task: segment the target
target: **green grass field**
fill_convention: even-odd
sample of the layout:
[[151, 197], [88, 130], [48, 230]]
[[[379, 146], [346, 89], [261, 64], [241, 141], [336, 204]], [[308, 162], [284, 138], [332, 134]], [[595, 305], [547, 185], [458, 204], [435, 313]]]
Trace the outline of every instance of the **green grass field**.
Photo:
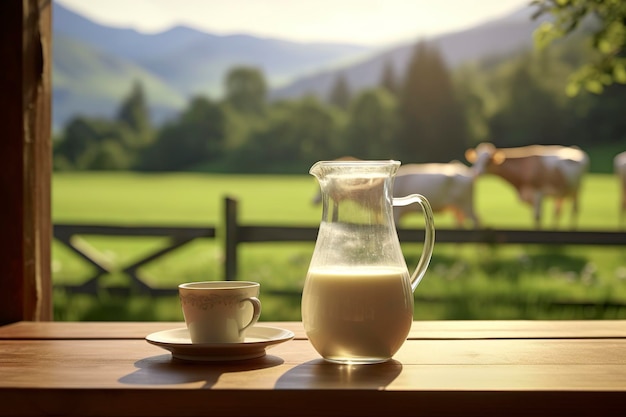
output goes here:
[[[534, 319], [557, 318], [626, 318], [626, 309], [613, 304], [626, 303], [626, 248], [618, 247], [514, 245], [503, 246], [436, 244], [429, 272], [416, 292], [415, 319]], [[224, 196], [238, 199], [241, 224], [318, 225], [321, 214], [320, 208], [309, 203], [317, 190], [315, 179], [307, 175], [300, 176], [180, 174], [88, 173], [60, 173], [53, 176], [53, 222], [59, 223], [184, 225], [221, 226]], [[239, 279], [256, 280], [262, 283], [263, 320], [296, 320], [300, 318], [298, 293], [301, 289], [313, 248], [313, 243], [242, 244], [240, 255]], [[129, 299], [104, 291], [97, 297], [70, 295], [54, 290], [55, 320], [183, 320], [176, 296], [153, 299], [137, 295]], [[154, 287], [173, 287], [185, 281], [222, 279], [222, 249], [215, 239], [200, 239], [143, 268], [141, 274]], [[532, 228], [531, 209], [519, 203], [511, 187], [495, 177], [483, 177], [477, 181], [476, 208], [485, 226], [497, 228]], [[583, 185], [579, 229], [617, 230], [619, 185], [616, 178], [608, 174], [588, 174]], [[120, 238], [84, 236], [85, 241], [99, 251], [116, 267], [121, 268], [142, 254], [160, 247], [165, 242], [157, 238]], [[93, 271], [56, 241], [53, 247], [53, 283], [81, 283]], [[415, 266], [421, 245], [407, 243], [402, 245], [410, 268]], [[102, 277], [104, 285], [127, 285], [127, 277], [118, 273]], [[435, 214], [435, 221], [438, 228], [452, 228], [453, 220], [449, 214]], [[405, 227], [422, 227], [421, 215], [413, 215], [402, 222]], [[546, 229], [552, 227], [552, 204], [548, 200], [544, 205]], [[560, 224], [569, 228], [569, 208], [567, 204]], [[294, 296], [269, 294], [274, 290], [293, 292]]]

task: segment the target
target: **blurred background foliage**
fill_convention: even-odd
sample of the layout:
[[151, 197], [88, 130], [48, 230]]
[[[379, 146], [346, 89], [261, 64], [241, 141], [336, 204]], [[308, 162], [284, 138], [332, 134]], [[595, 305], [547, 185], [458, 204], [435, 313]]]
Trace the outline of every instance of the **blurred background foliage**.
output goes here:
[[[357, 91], [352, 89], [341, 72], [327, 97], [310, 95], [295, 99], [269, 101], [266, 77], [258, 67], [232, 67], [224, 79], [224, 97], [218, 100], [200, 95], [191, 98], [179, 115], [159, 126], [153, 124], [142, 82], [137, 80], [112, 119], [76, 116], [59, 131], [54, 142], [54, 166], [56, 170], [108, 170], [303, 173], [314, 161], [348, 155], [365, 159], [400, 159], [403, 163], [463, 160], [464, 150], [480, 142], [489, 141], [501, 147], [557, 143], [595, 150], [594, 155], [607, 155], [591, 161], [591, 172], [610, 172], [612, 156], [625, 148], [626, 119], [622, 116], [626, 103], [626, 86], [622, 75], [625, 5], [617, 0], [583, 1], [539, 1], [541, 13], [551, 13], [556, 16], [552, 23], [540, 26], [535, 34], [539, 47], [509, 56], [501, 55], [464, 65], [452, 71], [447, 68], [436, 45], [423, 41], [417, 43], [407, 68], [395, 68], [388, 62], [376, 87]], [[589, 16], [595, 19], [581, 30], [574, 31]], [[601, 78], [602, 88], [593, 88]], [[590, 87], [574, 89], [573, 84]], [[615, 28], [620, 23], [622, 32]]]

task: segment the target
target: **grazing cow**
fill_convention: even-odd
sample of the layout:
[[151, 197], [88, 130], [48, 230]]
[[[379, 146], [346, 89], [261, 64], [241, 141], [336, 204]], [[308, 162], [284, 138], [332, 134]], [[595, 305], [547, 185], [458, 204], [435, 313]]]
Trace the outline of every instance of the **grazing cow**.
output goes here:
[[[396, 175], [393, 192], [393, 197], [401, 197], [413, 194], [421, 194], [428, 200], [434, 212], [452, 211], [455, 216], [457, 226], [463, 228], [467, 219], [471, 220], [474, 227], [478, 227], [480, 223], [474, 210], [473, 197], [474, 175], [471, 169], [459, 161], [447, 163], [410, 164], [400, 166]], [[417, 203], [406, 206], [394, 207], [394, 220], [397, 225], [401, 218], [412, 211], [421, 212], [421, 208]], [[319, 204], [321, 200], [321, 192], [313, 198], [313, 204]]]
[[497, 148], [489, 143], [482, 143], [475, 148], [466, 150], [466, 158], [472, 164], [476, 174], [491, 173], [499, 176], [509, 183], [516, 189], [521, 200], [531, 205], [534, 209], [535, 228], [541, 228], [541, 207], [544, 196], [554, 197], [555, 201], [554, 222], [558, 225], [563, 201], [569, 198], [572, 203], [571, 222], [574, 227], [578, 214], [578, 200], [581, 181], [584, 174], [588, 170], [589, 161], [588, 154], [576, 147], [566, 147], [557, 145], [549, 146], [534, 145], [515, 148]]
[[[455, 216], [457, 227], [464, 228], [467, 219], [471, 220], [474, 229], [480, 226], [480, 222], [474, 210], [474, 174], [472, 169], [457, 160], [449, 163], [406, 164], [400, 167], [395, 179], [393, 195], [398, 197], [416, 193], [423, 195], [429, 202], [434, 212], [442, 212], [451, 211]], [[400, 207], [394, 207], [394, 217], [397, 224], [403, 216], [412, 211], [421, 211], [419, 204]]]
[[614, 167], [615, 173], [618, 177], [620, 183], [621, 189], [620, 223], [622, 226], [626, 217], [626, 151], [625, 151], [615, 156], [614, 161]]

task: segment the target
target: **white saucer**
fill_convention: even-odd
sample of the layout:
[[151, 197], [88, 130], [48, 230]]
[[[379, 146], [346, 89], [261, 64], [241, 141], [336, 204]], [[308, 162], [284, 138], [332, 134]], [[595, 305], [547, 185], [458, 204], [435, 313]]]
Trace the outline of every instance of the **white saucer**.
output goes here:
[[240, 343], [196, 344], [192, 344], [187, 327], [153, 333], [145, 337], [147, 342], [167, 350], [171, 352], [174, 358], [191, 361], [226, 361], [250, 359], [264, 356], [267, 348], [294, 338], [294, 333], [288, 330], [269, 326], [253, 326], [247, 331], [245, 341]]

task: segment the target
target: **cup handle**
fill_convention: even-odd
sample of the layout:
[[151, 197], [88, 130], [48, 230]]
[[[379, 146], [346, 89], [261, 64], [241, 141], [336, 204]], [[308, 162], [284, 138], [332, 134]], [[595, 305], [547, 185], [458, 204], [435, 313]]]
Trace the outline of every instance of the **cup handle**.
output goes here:
[[435, 234], [434, 221], [431, 205], [423, 195], [417, 194], [412, 194], [404, 197], [393, 198], [393, 206], [405, 206], [414, 203], [420, 204], [425, 220], [425, 234], [424, 245], [422, 253], [416, 268], [410, 279], [412, 291], [414, 291], [421, 281], [426, 271], [432, 256], [434, 245]]
[[247, 297], [249, 298], [242, 299], [240, 303], [246, 302], [250, 302], [253, 307], [253, 314], [251, 319], [249, 323], [238, 331], [240, 335], [247, 329], [252, 326], [257, 322], [260, 317], [261, 311], [261, 305], [260, 300], [256, 297]]

